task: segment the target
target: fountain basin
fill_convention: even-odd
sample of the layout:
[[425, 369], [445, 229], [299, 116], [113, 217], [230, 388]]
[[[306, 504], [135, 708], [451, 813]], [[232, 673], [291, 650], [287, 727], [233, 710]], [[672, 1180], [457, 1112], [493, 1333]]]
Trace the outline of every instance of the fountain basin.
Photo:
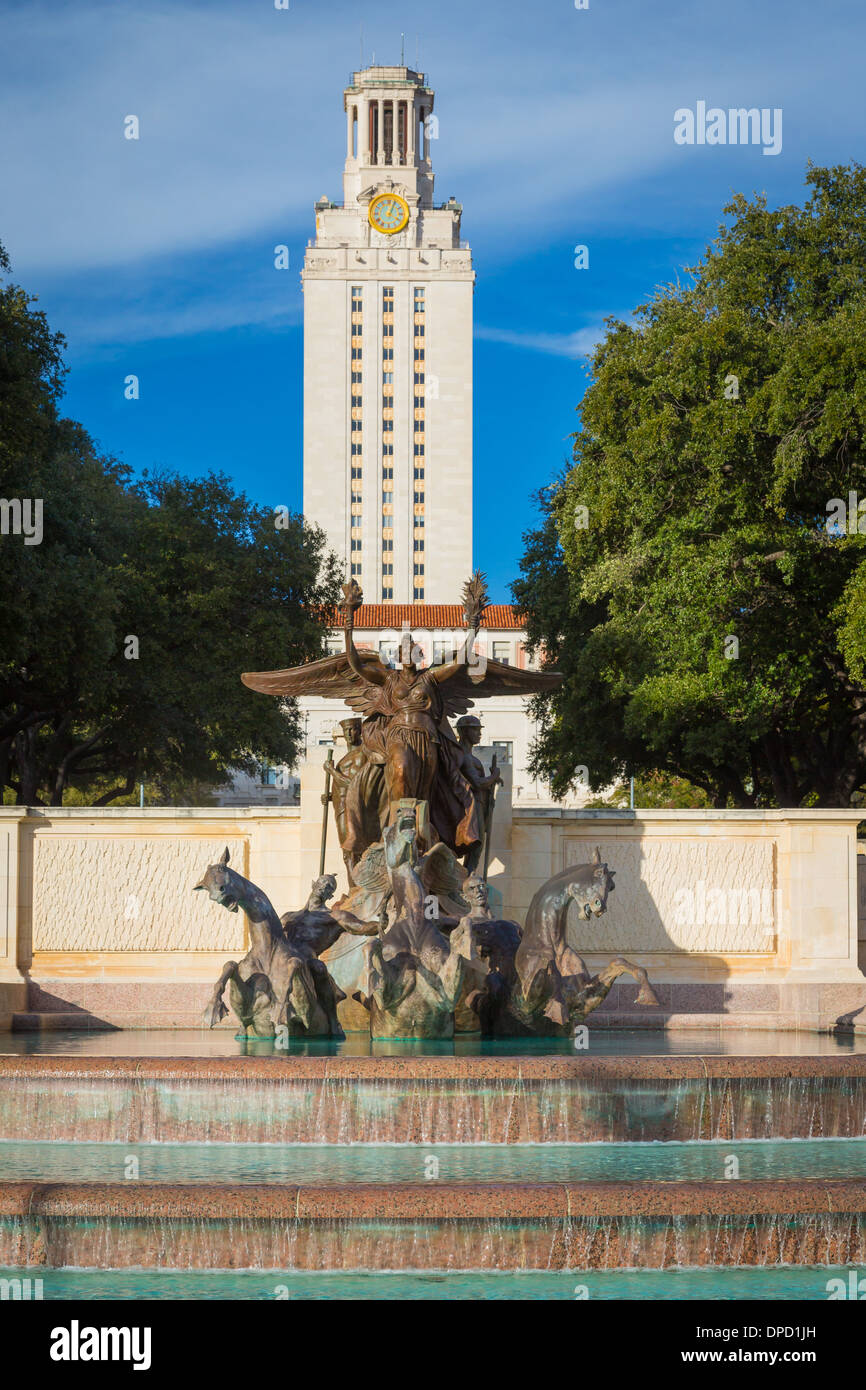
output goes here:
[[711, 1181], [730, 1177], [731, 1158], [736, 1158], [736, 1180], [801, 1179], [866, 1179], [866, 1139], [736, 1140], [658, 1143], [384, 1145], [188, 1143], [154, 1144], [0, 1141], [0, 1180], [9, 1182], [113, 1182], [126, 1175], [134, 1158], [138, 1180], [149, 1183], [306, 1185], [312, 1183], [375, 1183], [386, 1185], [403, 1182], [574, 1183], [589, 1181]]

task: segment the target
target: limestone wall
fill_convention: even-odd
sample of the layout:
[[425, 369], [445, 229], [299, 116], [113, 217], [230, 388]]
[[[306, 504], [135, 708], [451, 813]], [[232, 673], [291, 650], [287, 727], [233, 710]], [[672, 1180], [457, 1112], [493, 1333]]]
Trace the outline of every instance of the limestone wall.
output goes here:
[[[523, 922], [534, 893], [549, 877], [571, 864], [589, 861], [596, 845], [616, 874], [606, 915], [587, 924], [571, 916], [571, 941], [593, 967], [617, 952], [639, 959], [664, 989], [669, 1013], [728, 1012], [798, 1014], [812, 1005], [823, 1016], [831, 1006], [841, 1013], [866, 1006], [865, 982], [858, 965], [858, 881], [865, 860], [856, 852], [857, 811], [721, 812], [511, 810], [507, 782], [497, 804], [490, 864], [491, 900], [499, 915]], [[0, 809], [0, 1028], [8, 1027], [12, 1012], [74, 1014], [136, 1026], [191, 1026], [224, 962], [246, 950], [246, 921], [191, 888], [227, 845], [233, 865], [267, 891], [279, 912], [302, 905], [320, 863], [322, 768], [311, 765], [303, 771], [301, 808], [114, 809]], [[347, 981], [360, 959], [361, 940], [348, 939], [334, 948]], [[332, 821], [325, 867], [346, 883]]]

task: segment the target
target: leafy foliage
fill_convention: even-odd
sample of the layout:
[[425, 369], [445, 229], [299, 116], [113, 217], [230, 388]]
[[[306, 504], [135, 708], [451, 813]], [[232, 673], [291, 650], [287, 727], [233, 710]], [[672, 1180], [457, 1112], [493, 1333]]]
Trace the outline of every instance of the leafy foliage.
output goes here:
[[[135, 482], [126, 467], [101, 455], [83, 427], [59, 416], [63, 342], [18, 286], [0, 287], [0, 495], [6, 499], [42, 499], [44, 535], [39, 545], [11, 532], [0, 537], [0, 789], [25, 804], [60, 803], [66, 790], [74, 788], [76, 800], [103, 803], [128, 796], [137, 780], [148, 781], [164, 799], [191, 783], [210, 788], [224, 782], [232, 766], [252, 772], [259, 760], [292, 764], [299, 750], [299, 722], [294, 702], [266, 701], [240, 684], [240, 671], [271, 665], [290, 665], [322, 655], [322, 631], [316, 613], [335, 602], [339, 588], [336, 561], [326, 550], [324, 534], [297, 516], [279, 516], [237, 492], [227, 477], [212, 473], [198, 481], [155, 473]], [[9, 270], [0, 247], [0, 269]]]
[[542, 496], [543, 524], [528, 536], [514, 599], [526, 611], [529, 639], [554, 659], [566, 677], [562, 690], [540, 710], [543, 724], [535, 765], [561, 795], [584, 764], [597, 788], [625, 775], [659, 772], [689, 780], [719, 805], [847, 805], [866, 778], [866, 543], [856, 520], [844, 532], [830, 525], [832, 500], [865, 495], [864, 424], [866, 413], [866, 170], [858, 166], [808, 169], [806, 205], [769, 209], [764, 198], [734, 197], [716, 241], [684, 285], [665, 286], [626, 323], [612, 320], [594, 357], [574, 444], [574, 466]]

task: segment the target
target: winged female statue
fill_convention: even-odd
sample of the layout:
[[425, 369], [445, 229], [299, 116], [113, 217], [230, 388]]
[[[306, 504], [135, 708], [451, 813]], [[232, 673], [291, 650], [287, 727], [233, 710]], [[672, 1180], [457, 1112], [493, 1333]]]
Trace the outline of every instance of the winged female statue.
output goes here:
[[[281, 671], [245, 673], [241, 680], [253, 690], [280, 697], [310, 695], [342, 699], [362, 718], [361, 743], [369, 762], [383, 767], [388, 824], [393, 823], [398, 803], [407, 798], [428, 802], [430, 823], [438, 838], [463, 858], [482, 838], [481, 810], [475, 790], [461, 770], [462, 751], [448, 719], [465, 713], [476, 700], [506, 695], [530, 695], [557, 687], [561, 679], [559, 673], [523, 670], [488, 658], [478, 659], [474, 645], [487, 598], [484, 578], [478, 571], [464, 587], [463, 600], [468, 632], [452, 662], [422, 666], [415, 659], [418, 654], [410, 633], [403, 633], [401, 659], [394, 670], [380, 660], [377, 654], [356, 649], [353, 638], [355, 612], [364, 599], [355, 579], [344, 585], [345, 652]], [[352, 786], [346, 794], [351, 804]]]

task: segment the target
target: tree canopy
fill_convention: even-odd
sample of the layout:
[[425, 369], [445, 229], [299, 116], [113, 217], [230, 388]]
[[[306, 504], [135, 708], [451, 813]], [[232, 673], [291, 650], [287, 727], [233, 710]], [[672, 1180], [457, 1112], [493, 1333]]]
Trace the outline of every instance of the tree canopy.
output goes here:
[[[322, 532], [297, 516], [254, 504], [224, 476], [213, 472], [197, 480], [154, 472], [136, 480], [126, 466], [102, 455], [83, 427], [61, 416], [64, 341], [22, 288], [0, 283], [0, 493], [4, 533], [0, 537], [0, 792], [24, 804], [61, 804], [65, 790], [103, 804], [131, 792], [137, 780], [150, 782], [165, 799], [187, 782], [213, 787], [225, 781], [232, 767], [252, 772], [260, 760], [292, 765], [299, 751], [300, 729], [295, 703], [263, 700], [241, 684], [241, 670], [299, 663], [322, 655], [324, 634], [316, 617], [337, 598], [339, 574]], [[41, 537], [22, 531], [20, 505], [41, 502]], [[9, 272], [8, 260], [0, 246], [0, 271]]]
[[530, 644], [545, 650], [566, 676], [562, 688], [544, 707], [534, 766], [561, 796], [586, 767], [592, 786], [604, 787], [620, 776], [659, 773], [689, 780], [719, 806], [846, 806], [866, 781], [866, 242], [866, 170], [856, 165], [808, 169], [805, 205], [769, 209], [765, 197], [734, 196], [717, 238], [685, 282], [664, 286], [626, 322], [608, 320], [606, 336], [593, 356], [570, 468], [541, 496], [542, 524], [528, 534], [514, 597], [525, 613]]

